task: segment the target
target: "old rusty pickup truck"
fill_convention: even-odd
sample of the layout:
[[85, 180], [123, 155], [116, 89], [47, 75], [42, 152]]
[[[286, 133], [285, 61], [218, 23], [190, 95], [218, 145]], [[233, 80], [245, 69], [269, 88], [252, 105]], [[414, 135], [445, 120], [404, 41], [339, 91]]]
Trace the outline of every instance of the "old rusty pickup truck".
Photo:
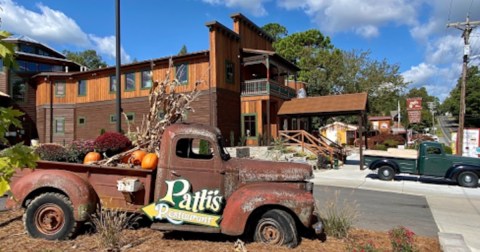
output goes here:
[[414, 150], [408, 150], [388, 149], [388, 151], [376, 151], [368, 150], [364, 152], [365, 165], [372, 170], [377, 170], [379, 179], [384, 180], [392, 180], [397, 173], [405, 173], [419, 175], [429, 177], [441, 178], [446, 180], [455, 182], [464, 187], [477, 187], [479, 182], [480, 172], [480, 158], [465, 157], [450, 155], [445, 153], [443, 145], [437, 142], [424, 142], [419, 145], [418, 151]]
[[[7, 207], [25, 207], [24, 224], [30, 236], [48, 239], [69, 239], [79, 226], [89, 218], [99, 204], [104, 208], [144, 214], [152, 220], [151, 229], [220, 233], [232, 236], [246, 235], [256, 241], [272, 244], [294, 247], [298, 245], [302, 235], [320, 234], [323, 230], [322, 222], [315, 214], [315, 201], [312, 195], [313, 184], [307, 180], [312, 177], [312, 171], [309, 165], [284, 162], [273, 162], [231, 158], [222, 145], [222, 138], [218, 129], [201, 125], [176, 124], [167, 128], [163, 134], [158, 166], [156, 170], [148, 170], [42, 161], [38, 162], [38, 167], [33, 171], [27, 169], [17, 173], [11, 185], [13, 198], [7, 199]], [[208, 144], [207, 151], [200, 152], [198, 146]]]

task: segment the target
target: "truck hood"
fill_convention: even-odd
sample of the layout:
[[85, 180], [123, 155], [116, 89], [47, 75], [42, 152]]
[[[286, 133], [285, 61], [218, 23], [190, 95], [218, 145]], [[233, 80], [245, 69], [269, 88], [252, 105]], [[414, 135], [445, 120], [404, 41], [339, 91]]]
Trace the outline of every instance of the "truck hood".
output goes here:
[[304, 181], [312, 178], [312, 170], [310, 166], [306, 164], [293, 163], [289, 162], [278, 162], [233, 158], [228, 161], [227, 169], [232, 171], [238, 171], [240, 182], [246, 183], [251, 182], [291, 182]]

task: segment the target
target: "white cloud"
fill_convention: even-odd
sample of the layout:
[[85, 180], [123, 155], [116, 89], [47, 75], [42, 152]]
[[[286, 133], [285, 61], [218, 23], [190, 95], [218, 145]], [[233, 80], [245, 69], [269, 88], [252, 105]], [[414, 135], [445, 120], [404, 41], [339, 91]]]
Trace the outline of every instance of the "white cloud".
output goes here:
[[2, 17], [2, 23], [3, 29], [19, 34], [28, 36], [40, 41], [48, 42], [67, 43], [71, 43], [75, 45], [84, 47], [90, 45], [86, 35], [76, 23], [74, 20], [68, 17], [64, 13], [52, 9], [41, 4], [36, 4], [40, 12], [36, 12], [28, 10], [26, 8], [15, 3], [10, 0], [1, 0], [0, 5], [3, 10]]
[[224, 5], [229, 8], [239, 8], [247, 11], [253, 15], [256, 16], [264, 16], [268, 14], [267, 10], [265, 9], [264, 4], [266, 2], [270, 0], [203, 0], [203, 2], [213, 5]]
[[[98, 37], [94, 35], [90, 34], [89, 37], [93, 42], [99, 53], [107, 55], [112, 58], [116, 58], [116, 41], [115, 36], [102, 37]], [[122, 63], [126, 63], [131, 62], [131, 57], [125, 51], [122, 46], [121, 51], [121, 61]]]
[[[41, 43], [54, 43], [59, 45], [70, 46], [85, 49], [94, 49], [104, 56], [115, 59], [115, 36], [100, 37], [92, 34], [88, 35], [84, 32], [74, 20], [60, 11], [52, 9], [42, 4], [37, 4], [38, 12], [30, 10], [10, 0], [0, 0], [0, 7], [2, 10], [2, 29], [6, 30], [14, 34], [23, 35], [30, 37]], [[122, 62], [130, 62], [130, 57], [122, 47]]]
[[352, 31], [366, 38], [375, 37], [379, 35], [379, 28], [388, 24], [405, 25], [414, 25], [416, 22], [418, 2], [414, 0], [393, 0], [385, 1], [367, 0], [363, 1], [349, 0], [278, 0], [279, 6], [288, 10], [295, 9], [302, 9], [319, 27], [324, 32], [331, 34]]

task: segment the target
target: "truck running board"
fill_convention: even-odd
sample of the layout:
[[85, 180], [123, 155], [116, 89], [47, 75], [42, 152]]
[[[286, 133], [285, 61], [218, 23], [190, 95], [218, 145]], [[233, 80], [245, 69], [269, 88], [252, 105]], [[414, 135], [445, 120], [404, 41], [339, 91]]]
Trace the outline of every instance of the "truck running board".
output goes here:
[[186, 231], [193, 232], [214, 233], [220, 233], [221, 229], [220, 228], [210, 227], [201, 226], [184, 224], [182, 225], [176, 225], [168, 223], [160, 223], [156, 222], [151, 224], [151, 228], [154, 229], [165, 231]]

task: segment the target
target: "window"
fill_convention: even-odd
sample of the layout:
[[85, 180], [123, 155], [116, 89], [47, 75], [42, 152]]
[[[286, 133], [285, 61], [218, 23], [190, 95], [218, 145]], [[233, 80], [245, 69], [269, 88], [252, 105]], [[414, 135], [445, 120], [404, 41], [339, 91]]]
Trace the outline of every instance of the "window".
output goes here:
[[86, 118], [84, 117], [78, 117], [78, 125], [81, 126], [85, 125], [86, 123]]
[[[125, 113], [129, 122], [134, 122], [135, 118], [135, 113], [133, 112], [128, 112], [126, 113]], [[116, 123], [117, 121], [117, 119], [116, 114], [111, 114], [110, 117], [110, 123]], [[123, 120], [125, 119], [125, 118], [123, 114], [121, 115]]]
[[187, 85], [188, 83], [188, 64], [186, 63], [181, 63], [183, 64], [176, 65], [175, 69], [176, 75], [177, 80], [178, 78], [179, 83], [183, 85]]
[[0, 72], [3, 72], [4, 66], [3, 58], [0, 58]]
[[54, 133], [58, 134], [62, 134], [65, 133], [65, 119], [61, 117], [59, 118], [55, 118], [54, 121]]
[[427, 154], [433, 154], [437, 155], [441, 154], [441, 152], [440, 148], [431, 146], [430, 145], [427, 149]]
[[33, 46], [24, 44], [20, 44], [20, 50], [21, 52], [30, 53], [34, 54], [35, 52], [35, 48]]
[[256, 116], [255, 114], [253, 115], [243, 115], [242, 119], [243, 119], [243, 135], [247, 137], [255, 137], [257, 136], [256, 127]]
[[117, 81], [116, 80], [116, 76], [110, 76], [110, 79], [109, 90], [112, 94], [112, 92], [116, 92]]
[[26, 99], [27, 83], [22, 79], [16, 80], [12, 85], [11, 92], [11, 96], [13, 100], [18, 102], [22, 102], [26, 101]]
[[125, 91], [134, 91], [135, 89], [135, 73], [129, 73], [125, 74]]
[[141, 74], [141, 89], [150, 89], [152, 86], [152, 72], [150, 71], [142, 71]]
[[86, 96], [87, 90], [87, 81], [85, 80], [79, 80], [78, 83], [78, 90], [77, 92], [78, 96]]
[[200, 159], [213, 159], [213, 144], [207, 140], [203, 139], [195, 138], [184, 138], [178, 140], [176, 146], [176, 155], [181, 158]]
[[57, 81], [56, 83], [55, 81], [55, 96], [58, 97], [64, 97], [65, 95], [65, 93], [66, 83], [61, 81]]
[[225, 64], [226, 69], [225, 70], [225, 75], [226, 73], [225, 79], [227, 83], [231, 83], [233, 84], [235, 80], [234, 79], [234, 63], [230, 62], [231, 61], [226, 61]]

